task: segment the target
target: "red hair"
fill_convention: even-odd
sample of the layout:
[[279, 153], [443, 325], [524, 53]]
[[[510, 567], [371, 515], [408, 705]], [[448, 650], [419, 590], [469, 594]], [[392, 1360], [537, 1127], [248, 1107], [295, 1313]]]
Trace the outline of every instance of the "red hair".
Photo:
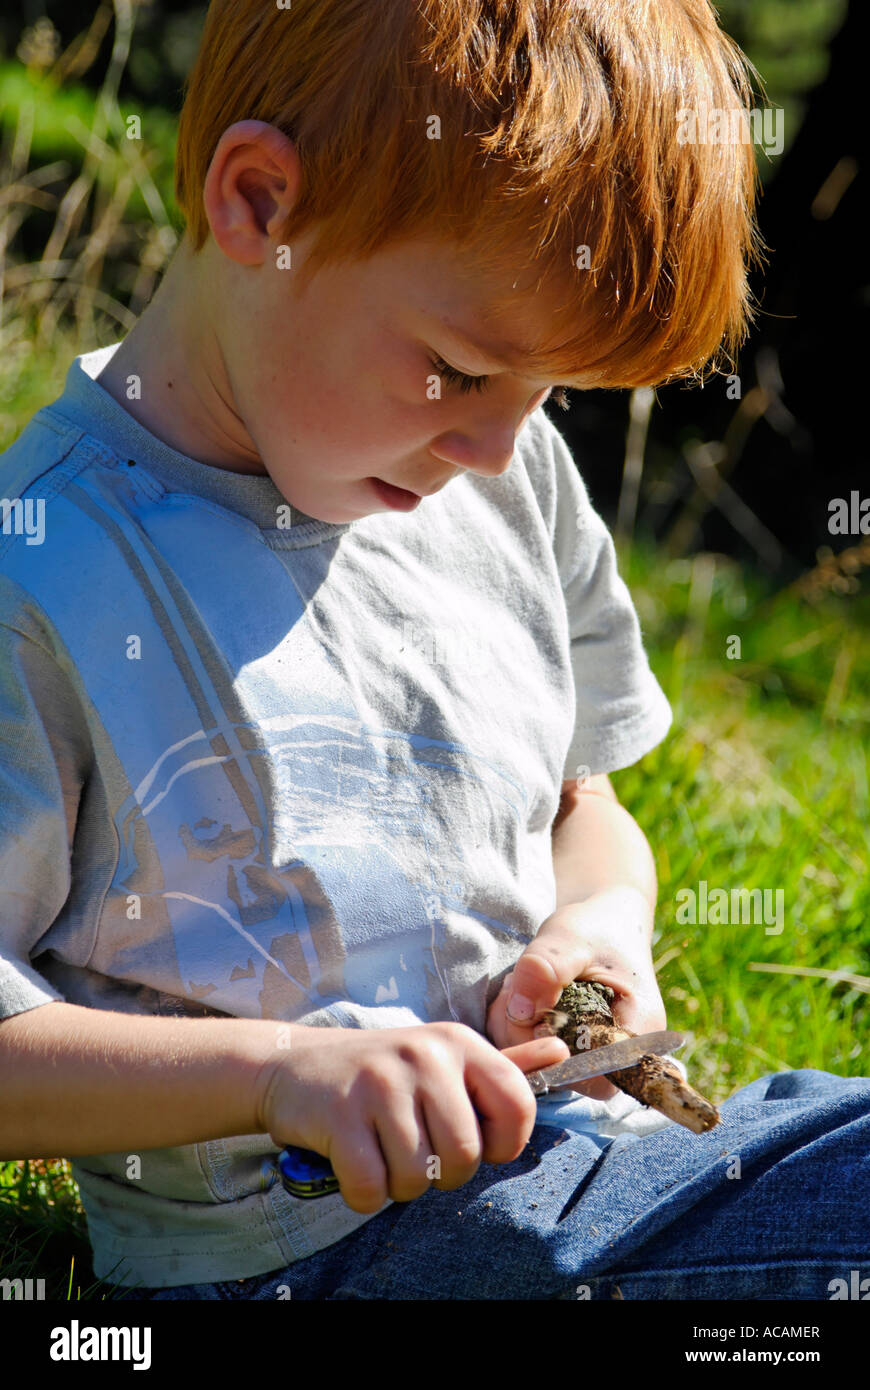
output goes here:
[[[210, 235], [201, 190], [222, 131], [246, 117], [271, 123], [296, 142], [302, 168], [300, 194], [278, 238], [288, 244], [312, 222], [321, 222], [305, 275], [328, 263], [371, 255], [391, 242], [419, 235], [449, 239], [467, 252], [470, 264], [497, 272], [526, 267], [560, 300], [547, 343], [529, 345], [528, 373], [559, 381], [575, 377], [606, 388], [652, 385], [721, 368], [742, 343], [753, 315], [746, 272], [761, 250], [753, 213], [759, 178], [750, 142], [684, 143], [677, 136], [686, 110], [749, 111], [752, 97], [750, 64], [719, 27], [709, 0], [292, 0], [291, 10], [279, 10], [274, 0], [212, 0], [180, 119], [175, 189], [195, 251]], [[506, 325], [518, 294], [493, 306]]]

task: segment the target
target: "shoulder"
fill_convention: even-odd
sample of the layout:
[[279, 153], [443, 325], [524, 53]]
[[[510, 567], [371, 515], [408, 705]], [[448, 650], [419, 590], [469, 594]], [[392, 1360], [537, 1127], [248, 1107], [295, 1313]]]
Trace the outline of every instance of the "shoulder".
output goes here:
[[517, 438], [516, 452], [521, 456], [543, 517], [564, 584], [579, 565], [606, 549], [610, 542], [606, 525], [593, 507], [580, 470], [571, 449], [560, 430], [540, 406], [531, 415]]
[[526, 472], [548, 530], [552, 538], [556, 508], [556, 454], [558, 431], [540, 406], [530, 415], [517, 437], [515, 447], [515, 457], [519, 458]]
[[[78, 490], [82, 480], [106, 453], [82, 428], [46, 407], [32, 418], [12, 445], [0, 455], [0, 621], [49, 649], [54, 648], [58, 623], [65, 618], [82, 626], [93, 606], [95, 582], [107, 581], [113, 546], [104, 528], [95, 525]], [[108, 582], [99, 591], [101, 598], [112, 589]]]
[[32, 556], [44, 543], [46, 513], [56, 498], [61, 495], [71, 476], [87, 463], [80, 450], [84, 439], [83, 430], [55, 414], [48, 405], [34, 415], [15, 440], [0, 456], [0, 562], [22, 551]]

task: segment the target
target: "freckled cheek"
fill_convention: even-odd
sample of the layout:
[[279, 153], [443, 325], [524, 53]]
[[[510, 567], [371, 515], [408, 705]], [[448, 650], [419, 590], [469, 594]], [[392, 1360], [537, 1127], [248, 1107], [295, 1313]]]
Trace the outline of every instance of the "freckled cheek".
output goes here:
[[362, 404], [356, 437], [360, 448], [379, 450], [398, 460], [418, 453], [439, 431], [435, 414], [424, 404], [412, 403], [394, 396], [383, 398], [376, 405], [370, 401]]
[[393, 370], [358, 371], [332, 364], [323, 369], [318, 363], [302, 360], [293, 368], [274, 360], [259, 367], [254, 374], [255, 408], [261, 419], [266, 415], [275, 433], [292, 426], [293, 437], [301, 446], [327, 443], [339, 452], [349, 451], [356, 460], [402, 459], [420, 450], [446, 428], [443, 402], [426, 400], [426, 382], [423, 376], [416, 400], [413, 373], [410, 382], [407, 364]]
[[257, 412], [261, 419], [268, 419], [275, 428], [292, 423], [294, 434], [301, 436], [318, 437], [342, 427], [347, 410], [345, 398], [332, 382], [324, 382], [322, 377], [303, 365], [298, 369], [283, 369], [280, 364], [271, 364], [255, 374], [254, 387]]

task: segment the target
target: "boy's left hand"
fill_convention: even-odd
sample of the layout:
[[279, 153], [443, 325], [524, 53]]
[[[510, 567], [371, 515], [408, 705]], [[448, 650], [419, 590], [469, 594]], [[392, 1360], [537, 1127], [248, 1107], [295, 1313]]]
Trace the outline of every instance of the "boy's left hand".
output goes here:
[[[651, 950], [645, 935], [636, 924], [618, 920], [623, 914], [603, 914], [601, 900], [592, 899], [562, 907], [546, 919], [507, 977], [487, 1013], [486, 1034], [499, 1050], [531, 1039], [542, 1012], [554, 1008], [564, 987], [576, 979], [595, 981], [612, 987], [617, 993], [611, 1005], [616, 1022], [635, 1034], [666, 1028], [666, 1012], [654, 971]], [[609, 1100], [618, 1092], [604, 1077], [581, 1083], [575, 1089], [596, 1099]], [[513, 1021], [507, 1011], [508, 1001], [516, 995], [524, 996], [534, 1007], [524, 1021]]]

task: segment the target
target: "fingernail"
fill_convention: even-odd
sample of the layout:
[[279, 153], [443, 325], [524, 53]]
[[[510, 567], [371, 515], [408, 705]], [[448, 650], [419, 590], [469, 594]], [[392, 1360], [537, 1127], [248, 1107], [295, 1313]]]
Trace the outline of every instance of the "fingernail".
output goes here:
[[527, 1020], [533, 1016], [534, 1012], [533, 1002], [520, 994], [513, 994], [508, 1002], [506, 1010], [508, 1017], [518, 1022]]

